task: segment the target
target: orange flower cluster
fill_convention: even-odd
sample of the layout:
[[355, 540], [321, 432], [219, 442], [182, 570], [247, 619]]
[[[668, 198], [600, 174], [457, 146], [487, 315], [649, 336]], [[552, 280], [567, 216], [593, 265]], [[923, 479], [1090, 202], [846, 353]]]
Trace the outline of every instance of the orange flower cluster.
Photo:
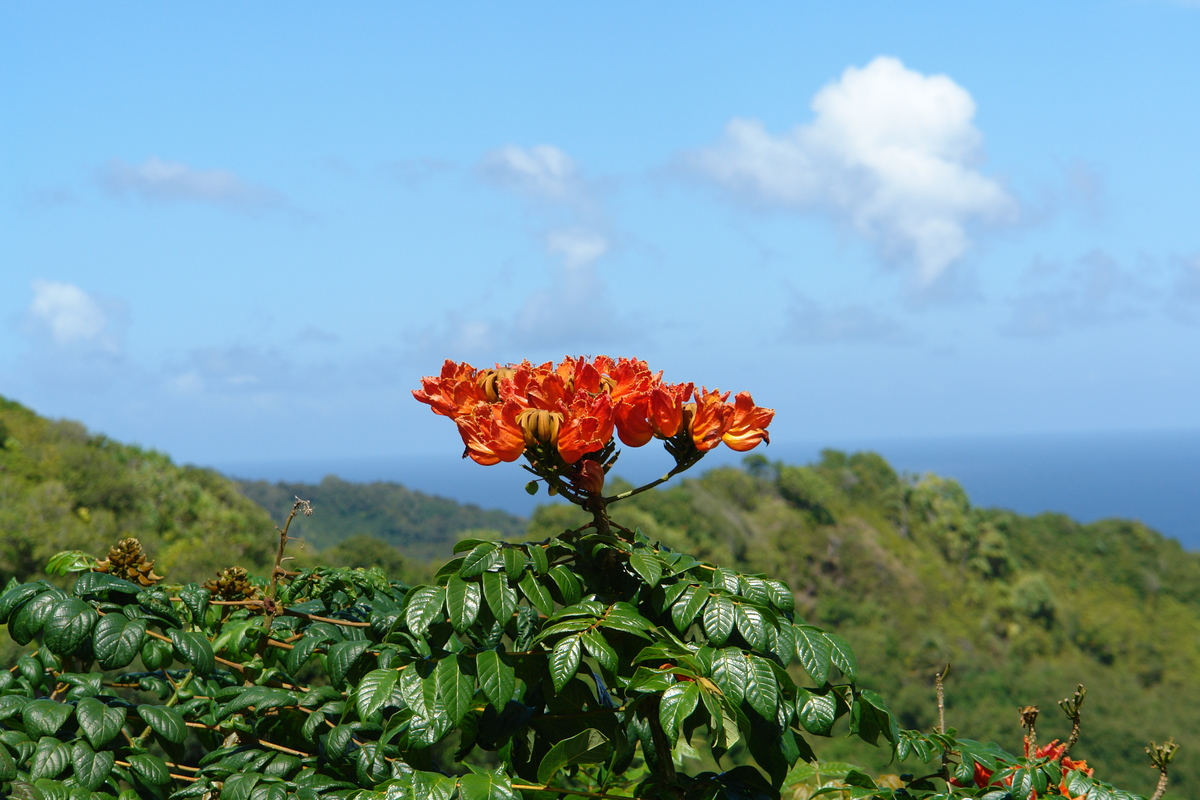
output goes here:
[[[1068, 800], [1085, 800], [1083, 795], [1073, 796], [1068, 789], [1068, 776], [1073, 771], [1080, 771], [1091, 777], [1095, 771], [1088, 766], [1085, 760], [1073, 760], [1068, 757], [1062, 757], [1060, 762], [1062, 778], [1059, 787], [1060, 794]], [[1012, 786], [1012, 775], [1006, 777], [1003, 782], [998, 779], [993, 779], [994, 772], [975, 761], [973, 779], [977, 787], [1000, 786]], [[1067, 747], [1056, 739], [1045, 745], [1034, 749], [1032, 757], [1037, 758], [1059, 759]], [[1028, 736], [1025, 740], [1025, 754], [1027, 758], [1031, 756]], [[964, 785], [952, 778], [949, 783], [956, 786]], [[1036, 793], [1031, 793], [1030, 800], [1036, 800]]]
[[730, 404], [728, 392], [662, 382], [661, 372], [651, 373], [645, 361], [600, 356], [590, 360], [584, 357], [568, 358], [557, 364], [521, 364], [482, 369], [446, 360], [439, 376], [422, 378], [422, 388], [413, 392], [415, 398], [456, 422], [470, 458], [483, 465], [516, 461], [529, 447], [556, 453], [567, 466], [610, 445], [615, 434], [627, 446], [639, 447], [658, 437], [705, 452], [723, 442], [736, 451], [746, 451], [769, 439], [766, 429], [775, 411], [757, 407], [748, 392], [740, 392]]

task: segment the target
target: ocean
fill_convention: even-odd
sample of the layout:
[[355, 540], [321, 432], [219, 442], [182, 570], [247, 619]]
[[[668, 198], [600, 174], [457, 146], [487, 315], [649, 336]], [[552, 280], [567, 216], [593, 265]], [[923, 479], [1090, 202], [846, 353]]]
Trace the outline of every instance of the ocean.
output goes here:
[[[1187, 550], [1200, 551], [1200, 430], [1143, 432], [853, 440], [777, 444], [754, 451], [776, 461], [799, 465], [815, 461], [824, 447], [848, 451], [873, 450], [884, 456], [899, 472], [919, 475], [928, 472], [959, 480], [975, 506], [1007, 508], [1024, 514], [1060, 512], [1085, 523], [1110, 516], [1137, 520], [1181, 542]], [[420, 491], [526, 516], [547, 496], [528, 496], [522, 489], [531, 476], [514, 463], [485, 467], [443, 453], [434, 456], [312, 461], [240, 462], [215, 465], [221, 472], [237, 478], [317, 482], [330, 473], [351, 481], [392, 481]], [[637, 483], [649, 481], [671, 466], [665, 454], [630, 450], [615, 472]], [[743, 456], [721, 447], [695, 469], [739, 463]]]

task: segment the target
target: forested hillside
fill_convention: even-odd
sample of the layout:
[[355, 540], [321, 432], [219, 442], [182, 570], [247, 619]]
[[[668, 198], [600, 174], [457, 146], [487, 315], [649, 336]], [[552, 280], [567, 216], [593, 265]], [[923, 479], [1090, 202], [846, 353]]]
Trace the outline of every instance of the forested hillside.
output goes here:
[[[155, 560], [155, 571], [176, 582], [208, 579], [217, 569], [235, 564], [259, 571], [270, 565], [274, 545], [273, 522], [266, 512], [240, 494], [231, 482], [213, 470], [175, 466], [166, 455], [118, 443], [90, 432], [76, 422], [47, 420], [15, 402], [0, 398], [0, 586], [13, 577], [27, 581], [41, 577], [48, 557], [59, 551], [77, 549], [103, 556], [110, 546], [126, 536], [138, 537]], [[287, 512], [285, 505], [272, 513]]]
[[321, 512], [297, 522], [298, 535], [320, 550], [345, 544], [354, 537], [368, 535], [403, 550], [405, 557], [418, 560], [441, 559], [451, 552], [452, 545], [466, 534], [484, 538], [499, 538], [523, 535], [527, 521], [499, 510], [487, 510], [410, 490], [398, 484], [385, 482], [351, 483], [330, 475], [318, 484], [256, 481], [237, 481], [237, 487], [248, 497], [266, 509], [287, 509], [296, 496], [310, 501]]

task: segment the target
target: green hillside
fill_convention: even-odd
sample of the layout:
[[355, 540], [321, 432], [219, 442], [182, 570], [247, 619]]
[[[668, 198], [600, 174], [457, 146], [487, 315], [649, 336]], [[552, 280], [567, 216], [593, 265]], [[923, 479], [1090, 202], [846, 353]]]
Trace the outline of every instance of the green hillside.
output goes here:
[[469, 533], [484, 539], [523, 536], [527, 521], [499, 510], [487, 510], [410, 490], [398, 484], [385, 482], [353, 483], [329, 475], [318, 484], [256, 481], [238, 481], [237, 486], [246, 496], [266, 509], [288, 508], [296, 496], [310, 501], [319, 512], [294, 524], [296, 534], [319, 550], [343, 545], [356, 536], [368, 535], [402, 550], [405, 556], [421, 561], [448, 557], [454, 543]]
[[[967, 737], [992, 740], [1020, 752], [1019, 706], [1040, 706], [1039, 741], [1066, 737], [1070, 730], [1056, 704], [1082, 682], [1088, 689], [1082, 739], [1074, 754], [1102, 767], [1107, 781], [1150, 795], [1156, 778], [1142, 749], [1172, 735], [1182, 746], [1172, 770], [1171, 797], [1200, 797], [1200, 556], [1136, 522], [1109, 520], [1083, 526], [1061, 515], [1023, 516], [1001, 510], [973, 508], [958, 483], [929, 475], [914, 483], [901, 480], [879, 455], [826, 451], [821, 462], [809, 467], [785, 466], [752, 455], [743, 469], [718, 469], [669, 489], [646, 493], [614, 507], [613, 518], [666, 544], [737, 569], [783, 577], [796, 593], [799, 611], [808, 621], [843, 634], [859, 655], [864, 683], [879, 689], [905, 727], [929, 730], [937, 723], [932, 675], [948, 662], [953, 665], [947, 684], [947, 722]], [[572, 506], [544, 506], [532, 517], [530, 533], [534, 539], [584, 521]], [[885, 769], [886, 755], [870, 762], [861, 745], [835, 738], [821, 755]]]
[[[77, 549], [103, 556], [111, 545], [128, 536], [137, 537], [156, 560], [155, 570], [175, 582], [207, 579], [219, 568], [236, 564], [261, 571], [271, 563], [275, 538], [271, 519], [263, 509], [243, 497], [230, 481], [212, 470], [176, 466], [163, 454], [113, 442], [104, 436], [91, 434], [77, 422], [47, 420], [15, 402], [0, 398], [0, 586], [14, 576], [23, 581], [42, 577], [47, 559], [56, 552]], [[272, 510], [276, 517], [291, 504]]]

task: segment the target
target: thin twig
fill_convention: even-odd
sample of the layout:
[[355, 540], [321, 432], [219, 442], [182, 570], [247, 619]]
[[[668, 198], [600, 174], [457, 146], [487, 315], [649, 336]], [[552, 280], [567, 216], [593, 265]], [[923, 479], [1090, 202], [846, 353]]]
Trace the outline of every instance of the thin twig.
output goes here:
[[1062, 752], [1058, 760], [1060, 761], [1068, 755], [1079, 739], [1081, 724], [1081, 709], [1087, 690], [1082, 684], [1078, 684], [1077, 688], [1072, 697], [1063, 699], [1059, 704], [1072, 723], [1072, 729]]
[[938, 712], [938, 723], [937, 732], [944, 735], [946, 733], [945, 712], [944, 687], [944, 680], [950, 669], [950, 664], [948, 663], [941, 671], [935, 675], [935, 681]]
[[196, 722], [185, 722], [186, 726], [214, 731], [220, 733], [227, 734], [231, 732], [235, 733], [240, 737], [251, 739], [263, 746], [283, 753], [303, 758], [309, 758], [312, 754], [290, 748], [244, 733], [221, 727], [222, 726], [212, 725]]
[[1166, 790], [1169, 781], [1168, 776], [1168, 767], [1179, 747], [1172, 738], [1160, 745], [1151, 741], [1151, 746], [1146, 748], [1147, 754], [1151, 757], [1152, 765], [1161, 772], [1154, 793], [1149, 800], [1161, 800]]

